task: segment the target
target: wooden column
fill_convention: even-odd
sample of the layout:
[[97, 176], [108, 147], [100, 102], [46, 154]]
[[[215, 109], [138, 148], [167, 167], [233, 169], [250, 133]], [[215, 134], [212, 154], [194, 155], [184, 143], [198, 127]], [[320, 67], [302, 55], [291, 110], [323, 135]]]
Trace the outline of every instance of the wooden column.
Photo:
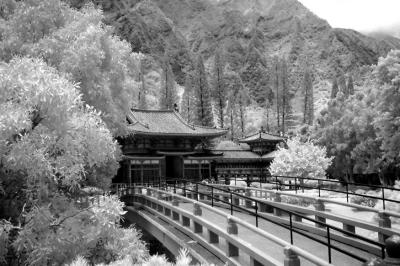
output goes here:
[[158, 160], [159, 170], [159, 178], [161, 181], [162, 172], [161, 163], [161, 159]]
[[185, 179], [186, 178], [185, 175], [185, 161], [183, 156], [181, 156], [182, 164], [182, 178]]
[[209, 166], [209, 177], [211, 180], [211, 164], [210, 160], [208, 164]]
[[127, 160], [127, 178], [130, 185], [132, 183], [131, 168], [131, 160]]
[[199, 179], [200, 181], [202, 177], [201, 174], [201, 160], [196, 160], [198, 161], [199, 171]]
[[144, 183], [143, 167], [143, 162], [144, 161], [140, 160], [140, 170], [141, 182]]

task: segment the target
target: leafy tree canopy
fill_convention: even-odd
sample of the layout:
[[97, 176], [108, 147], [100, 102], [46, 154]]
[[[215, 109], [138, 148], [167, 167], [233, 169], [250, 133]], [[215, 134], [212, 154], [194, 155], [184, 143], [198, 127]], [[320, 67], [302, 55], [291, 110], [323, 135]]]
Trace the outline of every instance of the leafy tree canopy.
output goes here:
[[299, 137], [295, 137], [287, 140], [287, 148], [283, 147], [279, 147], [275, 155], [275, 157], [269, 168], [270, 173], [274, 175], [296, 177], [325, 178], [326, 178], [326, 171], [333, 159], [327, 156], [325, 148], [317, 145], [310, 141], [302, 142]]
[[8, 61], [14, 56], [18, 55], [43, 58], [46, 63], [67, 74], [68, 79], [80, 85], [79, 89], [85, 102], [101, 112], [101, 116], [114, 135], [120, 135], [125, 133], [125, 115], [128, 109], [133, 104], [129, 101], [137, 98], [132, 95], [137, 89], [138, 85], [135, 79], [139, 62], [137, 54], [131, 53], [130, 45], [112, 34], [112, 29], [102, 23], [103, 13], [92, 5], [88, 5], [80, 11], [69, 8], [67, 4], [59, 0], [31, 0], [17, 3], [14, 11], [5, 22], [1, 32], [2, 38], [0, 45], [0, 55], [3, 60]]

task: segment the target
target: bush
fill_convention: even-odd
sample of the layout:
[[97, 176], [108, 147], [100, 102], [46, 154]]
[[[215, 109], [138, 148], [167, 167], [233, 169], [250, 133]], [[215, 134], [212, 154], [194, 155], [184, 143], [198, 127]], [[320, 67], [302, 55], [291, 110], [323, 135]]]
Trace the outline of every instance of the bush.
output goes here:
[[350, 202], [358, 205], [370, 207], [375, 207], [376, 203], [377, 203], [377, 199], [375, 199], [363, 196], [353, 196], [350, 198]]
[[315, 200], [310, 199], [295, 197], [291, 197], [285, 196], [283, 197], [282, 198], [282, 202], [294, 205], [302, 206], [303, 207], [307, 207], [311, 205], [314, 201]]

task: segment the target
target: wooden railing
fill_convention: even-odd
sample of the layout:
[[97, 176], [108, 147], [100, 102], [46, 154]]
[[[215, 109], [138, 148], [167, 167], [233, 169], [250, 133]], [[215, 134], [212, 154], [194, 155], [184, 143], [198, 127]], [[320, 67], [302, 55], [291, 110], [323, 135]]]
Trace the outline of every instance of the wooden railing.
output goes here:
[[[314, 197], [298, 194], [293, 194], [288, 192], [271, 190], [250, 187], [244, 188], [239, 186], [219, 185], [215, 185], [218, 187], [222, 187], [228, 189], [245, 190], [249, 196], [259, 199], [272, 206], [276, 206], [296, 212], [308, 215], [315, 215], [316, 219], [322, 220], [326, 219], [342, 223], [344, 230], [355, 233], [356, 228], [360, 228], [378, 233], [378, 239], [382, 244], [389, 237], [394, 234], [400, 234], [400, 231], [391, 228], [391, 217], [400, 218], [400, 213], [385, 211], [369, 207], [362, 206], [355, 204], [319, 197]], [[326, 203], [329, 203], [357, 209], [361, 211], [376, 213], [378, 216], [378, 224], [374, 224], [366, 221], [357, 221], [350, 217], [346, 217], [341, 215], [324, 212]], [[317, 210], [313, 210], [292, 204], [283, 203], [282, 197], [294, 198], [313, 202]], [[277, 199], [281, 199], [278, 202]]]
[[[322, 191], [326, 191], [333, 192], [341, 194], [346, 195], [347, 202], [349, 202], [349, 196], [359, 196], [374, 200], [378, 200], [382, 202], [382, 206], [384, 211], [386, 208], [386, 202], [391, 202], [400, 204], [400, 201], [388, 198], [385, 194], [385, 190], [395, 191], [400, 193], [400, 189], [392, 187], [377, 185], [369, 185], [358, 183], [350, 182], [344, 183], [338, 180], [332, 179], [328, 179], [308, 178], [304, 177], [282, 176], [278, 176], [276, 175], [274, 176], [259, 178], [259, 182], [260, 186], [266, 183], [274, 185], [276, 190], [281, 190], [281, 187], [291, 187], [296, 193], [300, 190], [309, 189], [317, 189], [320, 197]], [[353, 188], [366, 188], [369, 190], [380, 189], [381, 196], [378, 196], [356, 193]], [[329, 188], [329, 185], [334, 185], [332, 184], [342, 186], [344, 190]], [[307, 185], [307, 181], [317, 182], [316, 186]], [[289, 184], [284, 184], [280, 181], [283, 179], [292, 182]], [[234, 181], [236, 182], [238, 178], [234, 177]]]
[[[174, 184], [146, 184], [152, 186], [160, 186], [164, 189], [168, 189], [176, 193], [180, 190], [179, 192], [187, 196], [193, 195], [192, 197], [196, 199], [197, 201], [202, 198], [208, 197], [210, 205], [217, 202], [228, 205], [232, 214], [234, 210], [245, 211], [249, 211], [249, 206], [254, 206], [254, 211], [250, 211], [255, 217], [256, 227], [258, 224], [258, 219], [262, 219], [265, 218], [263, 214], [259, 215], [268, 204], [262, 199], [255, 199], [251, 197], [252, 192], [247, 190], [244, 194], [227, 191], [218, 193], [212, 190], [219, 188], [212, 188], [207, 193], [203, 193], [199, 190], [199, 186], [210, 186], [210, 185], [199, 183], [192, 183], [191, 186], [186, 186], [187, 182], [181, 179], [183, 187], [179, 186], [178, 182], [174, 182]], [[334, 247], [330, 243], [330, 232], [329, 228], [333, 229], [351, 237], [371, 243], [381, 249], [381, 257], [385, 258], [385, 245], [381, 243], [353, 234], [349, 228], [344, 228], [345, 230], [328, 225], [325, 220], [320, 220], [328, 217], [320, 217], [324, 214], [316, 213], [316, 220], [312, 219], [316, 225], [319, 224], [321, 228], [327, 228], [327, 235], [329, 256], [330, 258], [330, 249]], [[299, 233], [300, 232], [293, 227], [294, 222], [297, 226], [299, 218], [309, 220], [311, 219], [291, 210], [286, 210], [281, 208], [273, 202], [269, 202], [275, 213], [284, 212], [289, 213], [290, 224], [280, 221], [281, 225], [289, 229], [292, 237], [293, 232]], [[239, 187], [239, 189], [250, 189], [258, 192], [260, 196], [272, 193], [276, 196], [280, 197], [282, 193], [288, 196], [295, 196], [304, 197], [303, 195], [299, 195], [277, 191], [267, 191], [263, 189], [253, 188], [247, 188]], [[119, 184], [119, 188], [125, 188], [120, 191], [126, 191], [139, 184], [133, 184], [129, 185], [125, 184]], [[383, 228], [380, 232], [386, 234], [385, 239], [390, 232]], [[246, 208], [240, 208], [240, 204], [244, 204]], [[394, 258], [395, 261], [400, 263], [399, 259]], [[387, 257], [385, 260], [391, 260], [391, 257]], [[395, 233], [391, 238], [396, 237]], [[365, 261], [365, 258], [358, 258]], [[364, 208], [364, 207], [357, 205], [359, 207]], [[284, 206], [285, 209], [288, 206]], [[292, 238], [291, 243], [293, 243]]]
[[[285, 264], [289, 266], [300, 265], [300, 257], [316, 265], [331, 265], [331, 264], [304, 250], [295, 246], [236, 217], [227, 215], [226, 213], [201, 202], [195, 199], [191, 199], [177, 194], [156, 188], [148, 187], [144, 189], [140, 186], [133, 187], [126, 186], [118, 191], [119, 194], [126, 197], [128, 203], [140, 204], [154, 210], [168, 218], [170, 221], [180, 225], [188, 230], [191, 223], [193, 226], [193, 233], [199, 235], [203, 233], [203, 230], [207, 230], [207, 244], [218, 243], [222, 237], [227, 243], [225, 252], [227, 257], [232, 258], [237, 257], [240, 251], [250, 256], [251, 265], [284, 265], [279, 261], [243, 240], [238, 237], [238, 225], [252, 232], [281, 247], [284, 254]], [[226, 228], [221, 228], [211, 223], [205, 218], [201, 217], [204, 208], [216, 215], [223, 217], [227, 220]], [[193, 204], [193, 212], [191, 213], [183, 209], [179, 208], [179, 202], [189, 202]], [[238, 260], [231, 260], [235, 265], [239, 265]], [[196, 237], [201, 241], [201, 237]], [[142, 193], [146, 190], [146, 194]]]

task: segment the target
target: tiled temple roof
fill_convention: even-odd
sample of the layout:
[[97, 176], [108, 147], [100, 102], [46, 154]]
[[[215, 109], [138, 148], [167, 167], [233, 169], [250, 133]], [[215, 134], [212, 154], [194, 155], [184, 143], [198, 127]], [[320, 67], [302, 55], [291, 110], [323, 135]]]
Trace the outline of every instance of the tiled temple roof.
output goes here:
[[213, 150], [214, 153], [222, 153], [222, 156], [216, 160], [228, 162], [241, 161], [268, 161], [273, 160], [275, 151], [261, 156], [256, 153], [249, 150]]
[[263, 132], [259, 132], [259, 133], [254, 134], [239, 140], [239, 142], [244, 143], [248, 143], [262, 141], [267, 141], [278, 142], [285, 141], [285, 138], [280, 136], [278, 136]]
[[172, 110], [146, 110], [132, 109], [130, 113], [126, 116], [129, 123], [128, 128], [131, 133], [135, 135], [144, 135], [167, 136], [177, 136], [208, 137], [217, 137], [225, 135], [228, 131], [225, 129], [221, 129], [192, 125], [188, 124], [180, 115], [180, 114]]

